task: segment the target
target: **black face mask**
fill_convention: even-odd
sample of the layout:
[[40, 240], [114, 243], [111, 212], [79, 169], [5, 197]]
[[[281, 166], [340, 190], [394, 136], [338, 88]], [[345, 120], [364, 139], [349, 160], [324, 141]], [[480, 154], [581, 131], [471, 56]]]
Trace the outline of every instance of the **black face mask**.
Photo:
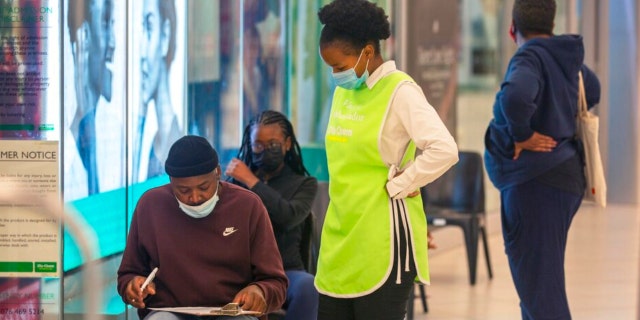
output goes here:
[[272, 172], [278, 169], [284, 160], [284, 155], [281, 149], [266, 149], [260, 153], [254, 153], [252, 158], [252, 162], [254, 166], [267, 172]]

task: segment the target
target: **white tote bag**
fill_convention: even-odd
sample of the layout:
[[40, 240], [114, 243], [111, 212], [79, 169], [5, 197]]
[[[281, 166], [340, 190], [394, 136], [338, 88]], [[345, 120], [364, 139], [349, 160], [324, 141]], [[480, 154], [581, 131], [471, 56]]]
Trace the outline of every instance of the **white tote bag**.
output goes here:
[[583, 80], [581, 71], [579, 74], [579, 91], [578, 104], [577, 127], [577, 138], [581, 140], [584, 146], [585, 162], [585, 171], [586, 181], [585, 200], [593, 201], [601, 207], [606, 207], [606, 182], [602, 163], [600, 153], [598, 138], [599, 120], [598, 116], [588, 111]]

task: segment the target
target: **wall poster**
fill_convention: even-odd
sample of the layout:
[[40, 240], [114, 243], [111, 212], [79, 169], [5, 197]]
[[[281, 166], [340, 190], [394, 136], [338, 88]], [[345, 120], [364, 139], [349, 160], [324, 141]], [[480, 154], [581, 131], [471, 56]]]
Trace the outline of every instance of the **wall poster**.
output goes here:
[[5, 193], [10, 192], [14, 195], [13, 199], [0, 199], [0, 269], [0, 276], [23, 276], [27, 277], [58, 276], [60, 269], [60, 240], [59, 233], [60, 229], [58, 217], [41, 213], [55, 210], [55, 208], [40, 208], [40, 204], [37, 198], [46, 197], [57, 197], [59, 193], [58, 160], [58, 141], [18, 140], [0, 140], [0, 185], [5, 186]]
[[184, 0], [143, 0], [131, 2], [133, 21], [140, 21], [131, 25], [131, 74], [132, 86], [129, 112], [132, 124], [131, 131], [130, 151], [132, 155], [132, 163], [131, 182], [135, 184], [164, 174], [164, 163], [171, 145], [186, 132], [185, 121], [186, 100], [185, 95], [186, 81], [185, 50], [186, 4]]
[[62, 45], [64, 61], [64, 86], [63, 90], [64, 104], [64, 201], [70, 201], [87, 197], [119, 188], [124, 186], [126, 115], [126, 14], [126, 1], [102, 0], [71, 0], [63, 2], [64, 17], [62, 35]]
[[[127, 1], [103, 0], [59, 0], [64, 17], [61, 32], [62, 38], [60, 47], [64, 64], [63, 101], [63, 173], [64, 177], [63, 190], [64, 201], [76, 210], [95, 231], [100, 240], [100, 257], [121, 251], [124, 241], [125, 223], [124, 219], [126, 178], [127, 93]], [[74, 240], [65, 232], [64, 239], [64, 272], [79, 267], [84, 263]]]
[[0, 139], [56, 139], [59, 120], [59, 112], [57, 100], [59, 96], [59, 54], [57, 49], [59, 37], [58, 31], [59, 15], [57, 1], [39, 0], [1, 0], [0, 5]]
[[407, 5], [408, 22], [407, 69], [416, 82], [421, 86], [430, 104], [434, 107], [449, 130], [455, 137], [456, 127], [455, 107], [456, 102], [457, 84], [458, 53], [460, 49], [459, 37], [460, 27], [460, 6], [458, 1], [423, 0], [412, 0]]
[[[59, 197], [58, 172], [60, 129], [60, 15], [60, 1], [46, 0], [0, 0], [0, 178], [1, 192], [14, 191], [18, 188], [9, 188], [7, 183], [20, 183], [23, 194], [36, 194], [36, 197], [45, 196]], [[0, 319], [57, 319], [60, 312], [60, 288], [58, 281], [62, 268], [60, 260], [61, 250], [60, 222], [55, 217], [34, 213], [39, 210], [37, 201], [23, 202], [14, 197], [10, 202], [0, 202]]]
[[61, 233], [60, 216], [62, 207], [57, 207], [58, 202], [51, 199], [59, 199], [59, 158], [57, 141], [20, 140], [0, 140], [0, 185], [4, 186], [0, 194], [0, 278], [0, 307], [0, 319], [39, 319], [59, 314], [58, 285], [43, 286], [45, 278], [59, 278], [61, 273]]

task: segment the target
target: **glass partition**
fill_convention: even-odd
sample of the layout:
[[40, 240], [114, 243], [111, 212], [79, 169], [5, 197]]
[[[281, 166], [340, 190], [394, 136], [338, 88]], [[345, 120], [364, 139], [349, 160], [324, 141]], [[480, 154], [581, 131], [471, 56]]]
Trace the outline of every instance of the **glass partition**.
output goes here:
[[[119, 13], [127, 11], [127, 2], [105, 0], [93, 1], [76, 0], [62, 2], [62, 63], [65, 67], [63, 73], [62, 107], [63, 147], [63, 199], [70, 210], [75, 210], [93, 230], [98, 240], [95, 259], [105, 262], [100, 265], [108, 268], [110, 259], [121, 252], [126, 238], [127, 136], [127, 91], [129, 80], [126, 67], [128, 59], [127, 16]], [[84, 295], [82, 277], [91, 262], [81, 255], [77, 241], [65, 229], [63, 255], [63, 296], [65, 316], [84, 314]], [[105, 270], [103, 282], [94, 285], [104, 297], [109, 295], [103, 289], [113, 278], [112, 270]], [[109, 313], [101, 305], [100, 312]]]
[[59, 44], [61, 7], [57, 1], [42, 0], [20, 1], [1, 0], [0, 5], [1, 13], [0, 28], [0, 105], [0, 233], [0, 319], [13, 319], [59, 317], [62, 303], [59, 278], [62, 274], [61, 253], [62, 218], [59, 208], [44, 203], [46, 197], [60, 198], [60, 143], [61, 135], [59, 97], [61, 74]]
[[83, 217], [96, 234], [98, 252], [89, 260], [80, 255], [79, 244], [68, 232], [64, 236], [64, 276], [63, 287], [64, 313], [66, 317], [81, 317], [86, 310], [82, 276], [91, 268], [97, 268], [104, 278], [93, 286], [103, 296], [99, 309], [100, 314], [118, 317], [125, 315], [128, 309], [116, 292], [116, 278], [121, 254], [125, 246], [127, 230], [138, 198], [148, 189], [165, 183], [169, 180], [164, 171], [164, 160], [172, 142], [186, 133], [205, 136], [219, 150], [222, 166], [235, 155], [243, 128], [250, 118], [262, 110], [271, 109], [287, 112], [288, 91], [286, 85], [286, 8], [284, 0], [146, 0], [142, 1], [70, 0], [63, 3], [64, 20], [62, 33], [64, 73], [64, 84], [62, 92], [64, 141], [64, 200], [67, 206]]
[[[333, 88], [329, 69], [319, 56], [318, 41], [321, 28], [317, 18], [317, 11], [331, 0], [287, 1], [283, 0], [80, 0], [48, 1], [43, 0], [1, 1], [3, 8], [18, 3], [34, 7], [49, 6], [60, 12], [59, 29], [51, 28], [48, 37], [60, 48], [50, 51], [49, 59], [60, 62], [62, 84], [50, 83], [61, 94], [44, 102], [26, 100], [17, 102], [48, 105], [46, 112], [27, 112], [45, 120], [37, 138], [22, 130], [0, 130], [1, 139], [21, 139], [42, 138], [61, 141], [61, 183], [65, 205], [82, 216], [97, 237], [97, 252], [89, 259], [81, 256], [77, 240], [68, 232], [64, 233], [63, 283], [56, 279], [33, 281], [12, 278], [0, 281], [5, 287], [40, 293], [40, 298], [64, 301], [64, 317], [83, 318], [86, 308], [82, 277], [91, 267], [100, 270], [102, 280], [91, 285], [102, 294], [99, 314], [120, 318], [131, 312], [116, 293], [116, 276], [130, 221], [138, 198], [148, 189], [169, 182], [164, 170], [164, 159], [172, 142], [186, 133], [205, 136], [218, 150], [223, 168], [236, 154], [244, 127], [250, 119], [262, 110], [273, 109], [287, 114], [294, 124], [306, 166], [320, 180], [328, 181], [323, 143]], [[456, 135], [461, 149], [482, 150], [482, 136], [490, 118], [493, 98], [502, 74], [503, 63], [513, 51], [505, 27], [511, 2], [507, 0], [462, 0], [458, 68]], [[401, 49], [407, 45], [399, 34], [403, 24], [400, 0], [377, 0], [391, 18], [392, 37], [382, 45], [384, 59], [394, 59], [403, 66]], [[4, 29], [0, 34], [5, 52], [11, 45], [9, 30]], [[561, 9], [556, 25], [563, 25], [567, 10]], [[498, 206], [488, 192], [487, 210]], [[10, 77], [6, 63], [1, 71], [6, 82]], [[61, 291], [60, 300], [48, 295]]]
[[[458, 82], [459, 90], [457, 97], [458, 104], [457, 111], [457, 142], [460, 149], [469, 150], [484, 153], [484, 133], [492, 117], [494, 99], [506, 70], [508, 62], [517, 49], [515, 44], [507, 34], [511, 23], [511, 12], [514, 0], [462, 0], [462, 21], [461, 52], [458, 71], [459, 78]], [[570, 1], [564, 0], [558, 0], [554, 31], [558, 34], [566, 32]], [[485, 184], [486, 188], [486, 210], [494, 211], [499, 209], [499, 194], [486, 176]]]

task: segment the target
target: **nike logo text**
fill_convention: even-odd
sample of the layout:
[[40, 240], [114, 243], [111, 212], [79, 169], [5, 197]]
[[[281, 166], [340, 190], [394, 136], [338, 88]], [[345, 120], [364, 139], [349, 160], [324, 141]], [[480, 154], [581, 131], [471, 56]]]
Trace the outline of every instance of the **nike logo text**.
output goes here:
[[234, 228], [236, 227], [228, 227], [224, 230], [223, 235], [224, 237], [225, 235], [225, 237], [230, 235], [235, 232], [239, 230]]

